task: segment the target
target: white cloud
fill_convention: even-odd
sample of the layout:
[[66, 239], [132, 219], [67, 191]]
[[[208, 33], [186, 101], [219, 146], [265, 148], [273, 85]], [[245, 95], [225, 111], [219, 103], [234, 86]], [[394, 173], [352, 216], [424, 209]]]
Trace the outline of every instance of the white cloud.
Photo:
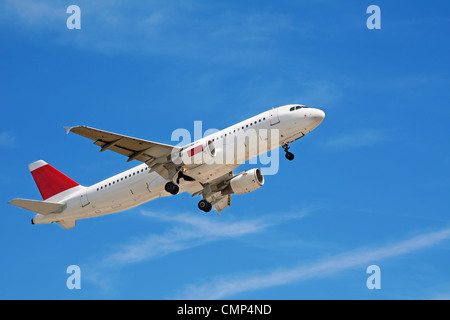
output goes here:
[[[121, 249], [113, 253], [105, 259], [105, 263], [118, 264], [126, 264], [139, 262], [148, 259], [158, 258], [172, 253], [201, 245], [214, 240], [237, 237], [258, 232], [268, 226], [263, 221], [257, 220], [224, 224], [214, 221], [210, 221], [204, 217], [200, 218], [196, 217], [191, 214], [183, 214], [175, 216], [161, 218], [176, 224], [170, 231], [163, 234], [151, 234], [142, 239], [136, 241], [123, 246]], [[154, 218], [160, 218], [156, 214], [145, 212], [144, 215]]]
[[57, 1], [9, 0], [0, 5], [0, 22], [13, 25], [31, 35], [46, 36], [45, 31], [50, 31], [48, 40], [60, 45], [77, 47], [82, 50], [99, 52], [104, 54], [127, 53], [167, 55], [204, 61], [220, 61], [227, 62], [231, 60], [246, 65], [258, 59], [265, 59], [280, 47], [267, 44], [276, 44], [280, 35], [291, 32], [300, 38], [309, 37], [310, 26], [297, 23], [294, 15], [275, 13], [256, 7], [246, 12], [218, 3], [212, 4], [202, 1], [187, 2], [159, 1], [134, 1], [131, 7], [129, 1], [120, 0], [110, 1], [81, 1], [77, 4], [81, 9], [81, 30], [71, 31], [66, 29], [67, 6], [73, 3]]
[[4, 133], [0, 133], [0, 147], [14, 147], [16, 144], [16, 140], [17, 142], [16, 136], [10, 132], [2, 132]]
[[228, 298], [240, 293], [254, 290], [258, 290], [313, 278], [324, 277], [352, 268], [360, 266], [366, 266], [384, 259], [391, 258], [406, 254], [435, 245], [450, 238], [450, 229], [445, 229], [440, 231], [423, 234], [410, 239], [378, 248], [363, 248], [349, 252], [314, 263], [296, 266], [289, 269], [280, 269], [268, 272], [267, 274], [251, 275], [222, 276], [201, 284], [188, 285], [176, 299], [219, 299]]
[[21, 25], [27, 28], [40, 28], [38, 29], [46, 28], [50, 25], [53, 25], [58, 22], [58, 19], [62, 19], [62, 26], [65, 26], [66, 13], [65, 8], [62, 4], [55, 2], [51, 3], [31, 0], [6, 0], [1, 6], [1, 13], [3, 20], [13, 21], [17, 25]]
[[256, 219], [231, 222], [224, 222], [219, 217], [203, 216], [205, 215], [197, 216], [191, 213], [174, 215], [148, 212], [149, 211], [142, 211], [143, 215], [150, 218], [169, 222], [173, 224], [172, 228], [168, 231], [162, 234], [150, 234], [142, 238], [122, 246], [120, 249], [110, 254], [103, 260], [102, 265], [113, 265], [115, 266], [134, 263], [149, 259], [154, 259], [160, 257], [179, 251], [188, 249], [214, 241], [225, 239], [238, 238], [243, 236], [260, 232], [271, 226], [295, 219], [300, 219], [310, 212], [310, 210], [304, 210], [294, 214], [285, 214], [282, 216], [267, 216]]
[[289, 214], [265, 216], [257, 219], [240, 221], [225, 221], [220, 216], [184, 214], [156, 213], [141, 210], [141, 214], [149, 218], [167, 222], [171, 225], [169, 230], [159, 234], [152, 233], [138, 239], [134, 239], [123, 245], [114, 245], [115, 250], [102, 258], [93, 258], [87, 263], [89, 272], [85, 273], [83, 277], [105, 291], [110, 293], [115, 290], [114, 280], [118, 277], [113, 271], [131, 264], [139, 263], [203, 245], [215, 241], [229, 239], [238, 239], [245, 236], [262, 232], [272, 226], [286, 222], [301, 219], [310, 213], [313, 209], [305, 209]]
[[371, 146], [385, 140], [385, 135], [383, 131], [374, 129], [364, 129], [353, 133], [343, 134], [336, 133], [336, 137], [332, 139], [325, 143], [325, 147], [329, 147], [339, 149], [355, 148]]
[[[308, 81], [301, 80], [298, 82], [299, 86], [299, 97], [301, 97], [302, 103], [309, 104], [314, 104], [310, 107], [322, 108], [323, 107], [329, 108], [328, 107], [336, 105], [343, 96], [343, 86], [346, 84], [334, 82], [327, 80], [316, 80], [308, 79]], [[298, 99], [294, 99], [293, 101], [298, 101]]]
[[431, 297], [431, 300], [450, 300], [450, 292], [439, 292], [435, 294]]

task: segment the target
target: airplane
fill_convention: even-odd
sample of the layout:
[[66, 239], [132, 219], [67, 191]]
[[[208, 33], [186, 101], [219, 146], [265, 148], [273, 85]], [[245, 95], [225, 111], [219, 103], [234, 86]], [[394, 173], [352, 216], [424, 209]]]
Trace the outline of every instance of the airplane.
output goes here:
[[[231, 194], [244, 194], [260, 188], [264, 183], [264, 177], [260, 169], [256, 168], [235, 174], [234, 170], [247, 160], [279, 147], [283, 147], [286, 159], [293, 160], [294, 156], [289, 150], [289, 144], [303, 137], [319, 125], [325, 119], [325, 114], [322, 110], [299, 104], [289, 104], [269, 110], [181, 147], [144, 140], [84, 126], [64, 127], [67, 134], [71, 132], [92, 140], [101, 148], [100, 152], [110, 150], [128, 157], [127, 161], [137, 160], [143, 163], [88, 187], [79, 184], [42, 160], [32, 163], [28, 166], [44, 201], [21, 199], [10, 200], [10, 204], [38, 213], [32, 219], [32, 224], [44, 224], [56, 222], [66, 229], [75, 228], [77, 220], [109, 214], [129, 209], [157, 198], [188, 192], [193, 196], [202, 195], [197, 207], [207, 213], [214, 207], [218, 214], [225, 208], [231, 205]], [[265, 142], [266, 148], [258, 148], [261, 142]]]

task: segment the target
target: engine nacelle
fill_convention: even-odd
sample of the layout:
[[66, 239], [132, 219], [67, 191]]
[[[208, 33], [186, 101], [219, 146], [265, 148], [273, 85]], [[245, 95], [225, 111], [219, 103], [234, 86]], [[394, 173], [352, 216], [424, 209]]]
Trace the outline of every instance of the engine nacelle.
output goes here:
[[241, 173], [234, 177], [229, 181], [229, 185], [222, 191], [222, 194], [232, 194], [230, 193], [240, 194], [247, 193], [255, 190], [261, 187], [264, 183], [264, 178], [260, 170], [261, 169], [252, 169]]
[[213, 141], [209, 140], [207, 141], [201, 142], [188, 147], [184, 149], [177, 155], [176, 159], [172, 158], [175, 163], [179, 163], [183, 165], [198, 164], [202, 164], [206, 163], [210, 161], [214, 158], [216, 151]]

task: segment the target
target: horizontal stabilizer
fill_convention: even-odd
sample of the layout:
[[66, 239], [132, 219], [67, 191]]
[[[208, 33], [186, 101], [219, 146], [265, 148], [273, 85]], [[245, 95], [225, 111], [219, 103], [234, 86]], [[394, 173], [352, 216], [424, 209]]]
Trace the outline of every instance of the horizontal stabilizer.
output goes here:
[[28, 210], [44, 215], [45, 215], [53, 213], [61, 213], [64, 209], [66, 205], [58, 203], [41, 201], [22, 199], [15, 199], [11, 201], [8, 203]]

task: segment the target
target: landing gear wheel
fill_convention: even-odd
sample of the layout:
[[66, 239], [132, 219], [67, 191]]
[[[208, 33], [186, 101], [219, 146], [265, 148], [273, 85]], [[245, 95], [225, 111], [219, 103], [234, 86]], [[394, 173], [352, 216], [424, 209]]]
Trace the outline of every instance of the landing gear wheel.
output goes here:
[[288, 159], [290, 161], [292, 161], [294, 158], [294, 154], [290, 152], [286, 152], [285, 156], [287, 160]]
[[282, 147], [284, 150], [286, 154], [285, 155], [286, 159], [289, 159], [287, 160], [292, 161], [294, 158], [294, 154], [288, 151], [289, 149], [289, 147], [287, 143], [282, 146]]
[[165, 184], [165, 191], [172, 194], [173, 195], [177, 194], [179, 191], [179, 186], [174, 183], [170, 181]]
[[198, 204], [198, 208], [203, 211], [206, 212], [210, 212], [212, 208], [212, 207], [211, 203], [210, 203], [205, 200], [201, 200]]

